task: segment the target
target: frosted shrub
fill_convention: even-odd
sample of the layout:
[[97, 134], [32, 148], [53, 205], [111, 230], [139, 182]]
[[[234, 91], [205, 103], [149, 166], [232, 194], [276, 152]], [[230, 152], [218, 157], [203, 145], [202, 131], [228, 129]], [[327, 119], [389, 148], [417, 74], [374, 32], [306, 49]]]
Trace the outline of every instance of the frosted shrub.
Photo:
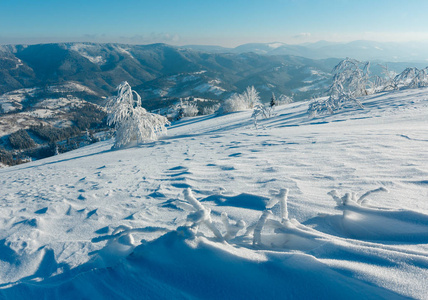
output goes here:
[[227, 113], [245, 110], [247, 107], [242, 96], [238, 94], [234, 94], [222, 103], [221, 109], [222, 113]]
[[282, 93], [276, 101], [277, 104], [275, 105], [283, 105], [288, 104], [293, 102], [293, 98], [283, 94]]
[[271, 117], [272, 111], [273, 113], [273, 108], [274, 106], [268, 108], [266, 107], [262, 104], [259, 103], [254, 106], [253, 113], [251, 117], [253, 118], [255, 128], [257, 129], [258, 127], [257, 119], [260, 118], [267, 119], [265, 118]]
[[216, 105], [207, 106], [202, 108], [202, 115], [208, 115], [213, 114], [220, 108], [220, 104], [214, 104]]
[[242, 95], [241, 95], [245, 104], [248, 110], [254, 108], [254, 106], [260, 102], [260, 99], [259, 94], [254, 87], [255, 86], [250, 86], [252, 87], [247, 87], [247, 88]]
[[397, 74], [393, 71], [389, 70], [387, 65], [383, 66], [384, 65], [379, 65], [382, 69], [382, 73], [384, 76], [384, 78], [378, 77], [377, 76], [374, 83], [375, 91], [397, 90], [398, 88], [397, 82], [394, 80]]
[[150, 113], [141, 107], [141, 98], [136, 92], [132, 90], [129, 84], [125, 81], [118, 86], [118, 96], [110, 98], [107, 104], [107, 112], [108, 110], [107, 123], [110, 125], [114, 125], [116, 132], [114, 148], [120, 148], [134, 143], [138, 143], [150, 140], [155, 140], [158, 135], [166, 133], [165, 125], [170, 123], [166, 118], [157, 114]]
[[253, 241], [253, 246], [262, 245], [261, 238], [261, 233], [263, 228], [267, 222], [268, 217], [273, 215], [271, 210], [275, 205], [279, 204], [280, 208], [280, 212], [281, 222], [273, 222], [278, 230], [288, 225], [289, 218], [288, 217], [288, 211], [287, 202], [289, 189], [282, 189], [279, 191], [272, 191], [271, 193], [272, 197], [271, 198], [266, 206], [266, 210], [262, 214], [254, 228]]
[[172, 106], [171, 106], [169, 110], [173, 120], [179, 120], [184, 117], [193, 117], [197, 115], [198, 115], [199, 111], [196, 103], [195, 103], [189, 101], [183, 102], [180, 98], [180, 102]]
[[396, 76], [395, 76], [394, 80], [393, 80], [397, 87], [401, 85], [402, 86], [407, 86], [411, 84], [414, 79], [418, 76], [419, 72], [419, 70], [415, 67], [408, 67], [401, 73]]
[[261, 239], [261, 232], [265, 224], [268, 217], [268, 216], [272, 215], [272, 212], [269, 210], [264, 210], [262, 214], [257, 223], [254, 229], [253, 240], [253, 246], [259, 245], [262, 244]]
[[192, 103], [190, 102], [183, 106], [183, 117], [192, 117], [197, 116], [199, 111], [196, 103]]
[[255, 105], [259, 103], [260, 99], [259, 95], [254, 86], [250, 86], [241, 94], [234, 94], [222, 103], [221, 109], [220, 109], [222, 113], [227, 113], [246, 110], [249, 109], [253, 109]]

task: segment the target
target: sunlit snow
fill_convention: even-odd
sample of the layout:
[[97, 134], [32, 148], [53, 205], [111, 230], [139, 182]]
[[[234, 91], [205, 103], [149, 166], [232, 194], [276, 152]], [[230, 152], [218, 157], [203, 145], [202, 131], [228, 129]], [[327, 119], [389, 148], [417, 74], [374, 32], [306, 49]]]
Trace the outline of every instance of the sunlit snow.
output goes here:
[[366, 109], [344, 110], [336, 114], [309, 118], [306, 113], [308, 103], [301, 102], [280, 106], [272, 118], [258, 121], [258, 129], [254, 128], [250, 111], [218, 116], [212, 115], [183, 119], [168, 128], [168, 134], [157, 141], [122, 150], [111, 151], [112, 141], [105, 141], [50, 158], [0, 170], [0, 299], [7, 299], [158, 299], [196, 298], [235, 299], [384, 299], [427, 298], [428, 272], [428, 90], [424, 88], [377, 94], [360, 99]]

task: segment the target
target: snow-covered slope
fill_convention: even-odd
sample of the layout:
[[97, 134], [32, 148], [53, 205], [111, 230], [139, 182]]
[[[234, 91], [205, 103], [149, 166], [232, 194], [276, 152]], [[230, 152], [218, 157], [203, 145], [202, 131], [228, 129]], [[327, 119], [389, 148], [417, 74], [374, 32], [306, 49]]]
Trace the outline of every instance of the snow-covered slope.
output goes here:
[[[260, 121], [256, 130], [250, 117], [251, 111], [219, 116], [206, 116], [186, 119], [174, 124], [161, 140], [123, 150], [111, 151], [112, 141], [103, 142], [50, 158], [0, 170], [0, 299], [94, 299], [239, 298], [342, 299], [377, 299], [426, 298], [428, 273], [428, 88], [373, 95], [362, 100], [366, 108], [311, 119], [306, 116], [307, 102], [280, 106], [275, 117]], [[288, 202], [283, 196], [288, 188]], [[382, 187], [378, 192], [364, 193]], [[201, 226], [189, 228], [195, 222]]]

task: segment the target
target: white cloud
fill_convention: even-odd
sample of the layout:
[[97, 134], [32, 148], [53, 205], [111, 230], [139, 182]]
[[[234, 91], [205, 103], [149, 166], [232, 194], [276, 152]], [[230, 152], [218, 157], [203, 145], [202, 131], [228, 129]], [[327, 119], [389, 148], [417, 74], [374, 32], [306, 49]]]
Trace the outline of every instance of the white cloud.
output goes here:
[[294, 36], [293, 37], [293, 38], [298, 39], [306, 39], [311, 37], [312, 35], [313, 34], [307, 32], [305, 33], [300, 33]]

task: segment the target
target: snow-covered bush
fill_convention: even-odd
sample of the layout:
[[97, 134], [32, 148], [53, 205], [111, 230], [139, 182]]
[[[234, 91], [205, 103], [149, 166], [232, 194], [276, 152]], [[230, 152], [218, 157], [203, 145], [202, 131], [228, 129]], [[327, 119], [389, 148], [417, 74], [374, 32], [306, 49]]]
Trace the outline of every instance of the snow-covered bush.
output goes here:
[[394, 82], [397, 86], [409, 86], [413, 80], [415, 78], [418, 76], [419, 70], [415, 67], [408, 67], [402, 72], [396, 76], [395, 75]]
[[279, 191], [271, 191], [271, 198], [266, 206], [266, 210], [264, 211], [254, 227], [253, 242], [253, 246], [262, 245], [261, 237], [261, 233], [263, 228], [264, 227], [269, 216], [272, 216], [273, 214], [271, 210], [275, 205], [279, 204], [280, 208], [280, 214], [281, 220], [279, 223], [275, 224], [277, 228], [282, 228], [280, 227], [286, 226], [289, 220], [288, 215], [287, 201], [288, 197], [288, 189], [282, 189]]
[[129, 84], [125, 81], [118, 86], [118, 95], [110, 98], [107, 104], [107, 112], [108, 110], [107, 123], [110, 125], [114, 125], [116, 132], [114, 148], [118, 148], [129, 145], [133, 143], [138, 143], [149, 140], [155, 140], [159, 134], [163, 134], [166, 133], [165, 125], [170, 123], [165, 117], [148, 112], [141, 106], [141, 98], [136, 92], [132, 90]]
[[223, 102], [220, 109], [222, 113], [227, 113], [245, 110], [246, 109], [248, 108], [245, 103], [243, 97], [239, 94], [234, 94], [231, 96]]
[[184, 102], [181, 98], [180, 102], [170, 107], [170, 109], [169, 109], [172, 120], [179, 120], [184, 117], [193, 117], [198, 115], [199, 111], [199, 110], [196, 103], [189, 101]]
[[293, 102], [293, 98], [283, 94], [281, 94], [278, 98], [277, 100], [276, 98], [276, 105], [285, 105]]
[[248, 109], [252, 109], [255, 105], [259, 103], [260, 101], [259, 93], [257, 91], [254, 87], [255, 86], [249, 86], [244, 92], [242, 95], [243, 100], [246, 105]]
[[222, 212], [221, 217], [223, 223], [226, 229], [226, 233], [224, 236], [224, 240], [228, 241], [236, 237], [238, 232], [242, 229], [245, 228], [246, 224], [242, 219], [238, 221], [234, 224], [231, 223], [226, 212]]
[[216, 113], [219, 109], [220, 108], [220, 104], [213, 104], [215, 105], [208, 106], [204, 106], [202, 109], [202, 115], [208, 115]]
[[232, 112], [241, 111], [254, 108], [254, 106], [260, 102], [260, 98], [258, 93], [254, 87], [255, 86], [251, 86], [246, 89], [243, 94], [234, 94], [223, 102], [222, 106], [220, 108], [221, 113], [228, 113]]
[[186, 117], [193, 117], [198, 115], [199, 111], [199, 110], [196, 103], [188, 102], [183, 108], [183, 116]]

